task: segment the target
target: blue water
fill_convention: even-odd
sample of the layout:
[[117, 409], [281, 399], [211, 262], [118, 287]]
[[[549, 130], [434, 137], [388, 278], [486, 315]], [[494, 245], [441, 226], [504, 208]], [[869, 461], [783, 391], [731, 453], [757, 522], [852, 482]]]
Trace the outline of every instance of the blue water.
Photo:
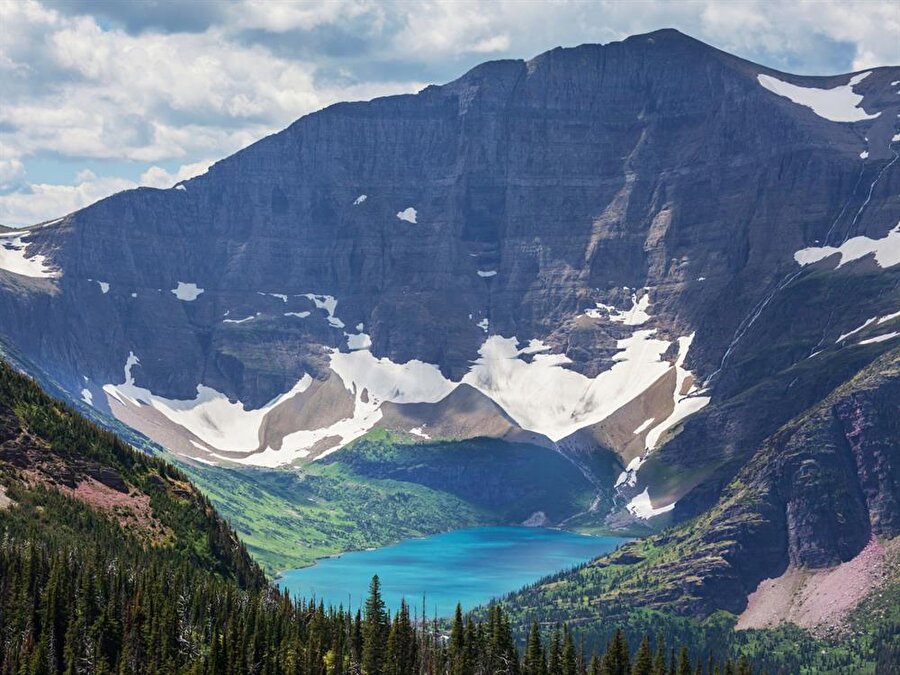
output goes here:
[[422, 600], [425, 593], [428, 616], [449, 616], [458, 602], [469, 609], [556, 572], [584, 562], [614, 549], [626, 540], [621, 538], [587, 536], [551, 529], [516, 527], [489, 527], [460, 530], [419, 539], [407, 540], [395, 545], [374, 550], [346, 553], [339, 557], [321, 559], [314, 566], [286, 571], [277, 583], [299, 597], [323, 599], [325, 603], [358, 609], [364, 602], [372, 575], [379, 574], [384, 599], [388, 608], [395, 612], [403, 598], [421, 614]]

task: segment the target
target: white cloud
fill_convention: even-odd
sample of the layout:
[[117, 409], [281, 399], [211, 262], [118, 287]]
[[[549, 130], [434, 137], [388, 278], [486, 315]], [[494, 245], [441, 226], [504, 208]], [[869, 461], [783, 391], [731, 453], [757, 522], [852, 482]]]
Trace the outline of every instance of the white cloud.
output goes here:
[[[355, 100], [419, 90], [425, 78], [449, 81], [485, 58], [529, 58], [554, 46], [611, 41], [664, 27], [674, 27], [721, 48], [786, 70], [836, 72], [898, 62], [900, 17], [893, 0], [840, 0], [774, 3], [767, 0], [685, 0], [676, 4], [663, 0], [642, 0], [638, 12], [631, 1], [567, 2], [522, 2], [518, 0], [422, 0], [418, 2], [237, 0], [210, 4], [208, 27], [166, 33], [159, 27], [174, 23], [161, 20], [139, 26], [102, 23], [61, 3], [58, 11], [33, 0], [0, 0], [0, 92], [0, 194], [0, 221], [26, 222], [38, 213], [49, 217], [84, 205], [84, 200], [138, 183], [139, 169], [127, 178], [101, 177], [58, 186], [61, 177], [44, 175], [54, 161], [113, 160], [144, 164], [140, 182], [161, 186], [184, 179], [183, 169], [225, 156], [315, 110], [340, 100]], [[184, 166], [173, 174], [157, 165], [175, 161]], [[31, 158], [43, 159], [36, 175], [28, 166]], [[293, 54], [283, 44], [309, 46]], [[176, 11], [160, 3], [158, 13]]]
[[[721, 48], [749, 58], [758, 58], [772, 66], [789, 63], [798, 71], [828, 74], [897, 63], [900, 58], [900, 15], [893, 0], [826, 0], [815, 2], [775, 2], [763, 0], [642, 0], [637, 7], [632, 0], [602, 0], [598, 2], [521, 2], [517, 0], [433, 0], [390, 5], [404, 27], [392, 42], [393, 55], [430, 62], [471, 52], [489, 51], [518, 58], [528, 58], [558, 45], [573, 46], [583, 43], [612, 41], [670, 26]], [[833, 42], [846, 42], [853, 53], [848, 62], [838, 64]]]
[[244, 0], [243, 2], [229, 4], [229, 11], [232, 25], [238, 25], [248, 28], [258, 28], [277, 33], [282, 33], [298, 29], [309, 30], [320, 26], [343, 22], [366, 14], [374, 18], [383, 16], [383, 10], [372, 2], [356, 0], [330, 0], [326, 2], [297, 2], [281, 0]]
[[[38, 183], [7, 194], [0, 194], [0, 224], [15, 225], [29, 225], [63, 216], [85, 207], [101, 199], [121, 191], [142, 186], [161, 188], [171, 188], [177, 183], [205, 173], [212, 164], [214, 160], [205, 160], [182, 165], [174, 173], [155, 165], [143, 172], [138, 181], [109, 176], [99, 177], [91, 170], [85, 169], [77, 172], [73, 185], [48, 184]], [[0, 160], [0, 188], [5, 181], [4, 162]], [[22, 174], [14, 174], [13, 179], [22, 182]]]
[[136, 187], [135, 183], [127, 179], [112, 177], [99, 178], [90, 172], [82, 172], [74, 185], [32, 184], [27, 190], [0, 196], [0, 223], [8, 225], [28, 225], [66, 215], [110, 195], [123, 190]]
[[[119, 30], [103, 30], [89, 17], [63, 18], [54, 12], [38, 11], [34, 2], [3, 4], [4, 34], [17, 32], [21, 26], [32, 37], [27, 43], [1, 38], [0, 85], [19, 78], [23, 70], [33, 82], [48, 81], [51, 86], [35, 86], [20, 93], [0, 109], [0, 122], [14, 130], [2, 134], [2, 140], [24, 156], [48, 151], [71, 157], [109, 158], [148, 161], [228, 155], [250, 142], [289, 124], [300, 116], [346, 97], [347, 89], [315, 85], [316, 64], [276, 57], [262, 46], [238, 44], [220, 27], [198, 34], [127, 33]], [[420, 83], [389, 82], [356, 88], [358, 93], [369, 95], [411, 90]]]
[[184, 165], [183, 165], [173, 174], [158, 166], [152, 166], [141, 175], [140, 180], [141, 185], [160, 188], [169, 188], [173, 186], [177, 183], [202, 174], [206, 172], [215, 160], [206, 160]]
[[0, 158], [0, 194], [13, 189], [19, 185], [24, 181], [25, 172], [23, 163], [18, 158]]

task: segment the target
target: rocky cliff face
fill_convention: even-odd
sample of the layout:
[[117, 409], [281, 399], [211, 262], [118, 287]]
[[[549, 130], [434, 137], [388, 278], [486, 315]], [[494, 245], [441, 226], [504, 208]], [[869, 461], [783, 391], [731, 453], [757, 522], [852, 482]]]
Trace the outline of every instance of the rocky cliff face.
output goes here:
[[[731, 56], [670, 30], [614, 43], [553, 50], [532, 60], [485, 63], [449, 85], [428, 87], [418, 94], [334, 106], [305, 118], [169, 190], [142, 189], [121, 193], [43, 227], [0, 236], [0, 332], [84, 404], [118, 418], [182, 455], [206, 462], [278, 466], [323, 457], [379, 425], [424, 441], [490, 436], [560, 448], [584, 468], [593, 452], [613, 450], [626, 470], [614, 482], [617, 518], [651, 520], [666, 512], [681, 520], [707, 509], [763, 440], [896, 343], [900, 185], [897, 131], [899, 67], [821, 78], [785, 75]], [[831, 526], [799, 512], [790, 517], [814, 534]], [[867, 423], [850, 408], [844, 414], [850, 427]], [[818, 367], [816, 359], [835, 354], [833, 370]]]

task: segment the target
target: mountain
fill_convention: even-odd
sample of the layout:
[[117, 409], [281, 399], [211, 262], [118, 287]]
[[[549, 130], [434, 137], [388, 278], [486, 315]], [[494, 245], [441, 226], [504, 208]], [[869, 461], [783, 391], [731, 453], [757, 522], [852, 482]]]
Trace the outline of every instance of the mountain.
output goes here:
[[[764, 458], [791, 463], [766, 479], [781, 491], [766, 507], [772, 525], [759, 531], [769, 550], [752, 549], [747, 565], [721, 571], [735, 588], [735, 597], [689, 598], [689, 613], [740, 609], [758, 580], [779, 575], [786, 563], [814, 569], [853, 559], [875, 535], [897, 535], [895, 468], [880, 454], [873, 465], [848, 461], [856, 436], [808, 429], [786, 450], [776, 443], [799, 418], [836, 409], [828, 397], [897, 353], [900, 319], [900, 132], [900, 67], [824, 77], [793, 76], [742, 60], [668, 29], [614, 43], [553, 50], [529, 60], [484, 63], [455, 81], [410, 95], [330, 106], [214, 165], [207, 173], [166, 190], [144, 188], [120, 193], [58, 220], [0, 236], [0, 333], [37, 377], [55, 383], [90, 414], [128, 425], [187, 461], [195, 473], [289, 481], [311, 472], [369, 480], [402, 479], [428, 504], [437, 491], [491, 518], [643, 533], [720, 514], [730, 501], [762, 498], [733, 487]], [[499, 505], [474, 494], [486, 476], [503, 476], [508, 457], [501, 449], [560, 455], [567, 461], [520, 472]], [[839, 450], [825, 482], [794, 480], [794, 462], [826, 440]], [[897, 414], [896, 391], [878, 388], [865, 421], [880, 430]], [[572, 466], [580, 475], [572, 498], [553, 488], [522, 512], [513, 502], [538, 482], [567, 486]], [[484, 449], [484, 466], [467, 485], [452, 474], [474, 444]], [[448, 525], [423, 515], [422, 529]]]

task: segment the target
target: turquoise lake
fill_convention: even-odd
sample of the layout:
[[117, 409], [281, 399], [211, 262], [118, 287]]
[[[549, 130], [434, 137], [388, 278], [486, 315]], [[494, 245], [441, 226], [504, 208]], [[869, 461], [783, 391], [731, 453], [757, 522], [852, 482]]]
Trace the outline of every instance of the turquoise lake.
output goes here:
[[396, 545], [368, 551], [352, 552], [318, 561], [314, 566], [287, 571], [278, 580], [278, 584], [299, 597], [323, 599], [325, 603], [358, 609], [364, 602], [372, 575], [379, 574], [384, 598], [389, 609], [396, 610], [403, 598], [421, 614], [422, 599], [425, 594], [428, 615], [446, 616], [452, 614], [458, 601], [466, 610], [520, 588], [545, 576], [587, 561], [611, 550], [628, 540], [622, 538], [586, 536], [552, 529], [516, 527], [489, 527], [460, 530], [419, 539], [406, 540]]

